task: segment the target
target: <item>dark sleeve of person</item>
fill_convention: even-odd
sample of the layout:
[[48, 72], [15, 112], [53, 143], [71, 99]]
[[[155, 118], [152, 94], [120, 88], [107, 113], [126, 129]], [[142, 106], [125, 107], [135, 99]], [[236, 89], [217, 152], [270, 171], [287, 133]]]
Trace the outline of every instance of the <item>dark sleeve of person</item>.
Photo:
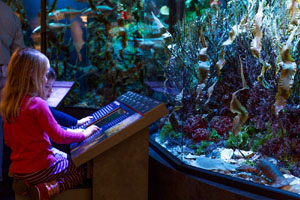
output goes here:
[[77, 124], [78, 119], [77, 121], [77, 119], [67, 114], [57, 110], [51, 107], [49, 107], [51, 111], [53, 116], [58, 123], [58, 124], [63, 125], [68, 127], [72, 126], [76, 126]]

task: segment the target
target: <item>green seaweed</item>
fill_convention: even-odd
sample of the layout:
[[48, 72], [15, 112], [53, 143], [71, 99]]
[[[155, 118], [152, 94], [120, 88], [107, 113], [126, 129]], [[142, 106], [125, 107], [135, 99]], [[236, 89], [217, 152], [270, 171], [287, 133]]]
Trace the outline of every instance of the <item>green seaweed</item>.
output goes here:
[[230, 133], [229, 131], [229, 136], [227, 140], [226, 141], [226, 147], [231, 148], [233, 148], [244, 149], [248, 147], [249, 140], [249, 136], [246, 132], [241, 131], [238, 135], [234, 136], [231, 131]]
[[251, 146], [252, 151], [255, 151], [269, 140], [273, 138], [273, 134], [271, 133], [266, 133], [268, 134], [260, 135], [262, 134], [257, 134], [257, 136], [253, 142], [252, 148]]
[[215, 129], [212, 129], [209, 134], [209, 139], [212, 140], [217, 140], [221, 138], [221, 137]]
[[201, 141], [200, 145], [196, 151], [197, 156], [198, 155], [202, 155], [201, 154], [205, 153], [206, 148], [213, 144], [213, 142], [207, 141]]
[[170, 122], [166, 121], [166, 122], [163, 126], [160, 131], [159, 138], [162, 142], [166, 137], [168, 135], [172, 132], [174, 132], [173, 128]]

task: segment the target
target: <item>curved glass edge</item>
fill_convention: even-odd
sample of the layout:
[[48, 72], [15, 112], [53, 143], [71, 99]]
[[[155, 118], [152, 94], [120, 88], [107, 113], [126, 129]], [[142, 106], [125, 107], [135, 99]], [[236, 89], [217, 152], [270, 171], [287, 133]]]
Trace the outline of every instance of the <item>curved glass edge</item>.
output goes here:
[[171, 154], [163, 147], [152, 139], [150, 139], [150, 146], [164, 161], [161, 163], [170, 165], [173, 168], [179, 171], [188, 175], [202, 179], [208, 180], [238, 189], [247, 192], [258, 195], [262, 197], [276, 199], [285, 199], [298, 200], [300, 195], [286, 191], [276, 188], [259, 184], [234, 177], [229, 176], [208, 170], [203, 169], [191, 166], [183, 162], [175, 156]]

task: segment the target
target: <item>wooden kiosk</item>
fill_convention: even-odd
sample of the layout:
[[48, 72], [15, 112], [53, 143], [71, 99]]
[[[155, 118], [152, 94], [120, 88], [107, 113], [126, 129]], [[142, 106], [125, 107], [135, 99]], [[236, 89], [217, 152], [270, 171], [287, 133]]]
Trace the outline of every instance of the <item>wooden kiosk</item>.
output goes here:
[[93, 183], [92, 192], [92, 196], [93, 200], [144, 200], [148, 199], [148, 165], [149, 125], [164, 116], [168, 111], [164, 104], [146, 97], [141, 96], [132, 92], [127, 92], [115, 101], [93, 114], [93, 120], [87, 124], [82, 126], [86, 127], [94, 123], [103, 129], [96, 133], [81, 143], [72, 146], [71, 155], [73, 161], [78, 166], [88, 162], [91, 164], [93, 173], [92, 178]]

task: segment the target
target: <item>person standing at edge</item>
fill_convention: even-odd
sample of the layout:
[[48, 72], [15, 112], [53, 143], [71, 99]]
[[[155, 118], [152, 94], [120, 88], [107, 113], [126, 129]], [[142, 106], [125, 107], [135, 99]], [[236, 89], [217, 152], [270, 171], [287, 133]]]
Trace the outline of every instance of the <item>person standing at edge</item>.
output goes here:
[[[11, 8], [7, 5], [1, 0], [0, 1], [0, 92], [4, 86], [6, 78], [6, 69], [10, 59], [11, 55], [16, 49], [20, 47], [24, 47], [24, 41], [20, 21]], [[8, 153], [9, 149], [4, 145], [3, 138], [3, 121], [0, 115], [0, 183], [7, 181], [4, 179], [9, 179], [7, 174], [9, 165], [9, 157]], [[1, 102], [1, 96], [0, 99]], [[6, 185], [8, 184], [3, 184]]]

